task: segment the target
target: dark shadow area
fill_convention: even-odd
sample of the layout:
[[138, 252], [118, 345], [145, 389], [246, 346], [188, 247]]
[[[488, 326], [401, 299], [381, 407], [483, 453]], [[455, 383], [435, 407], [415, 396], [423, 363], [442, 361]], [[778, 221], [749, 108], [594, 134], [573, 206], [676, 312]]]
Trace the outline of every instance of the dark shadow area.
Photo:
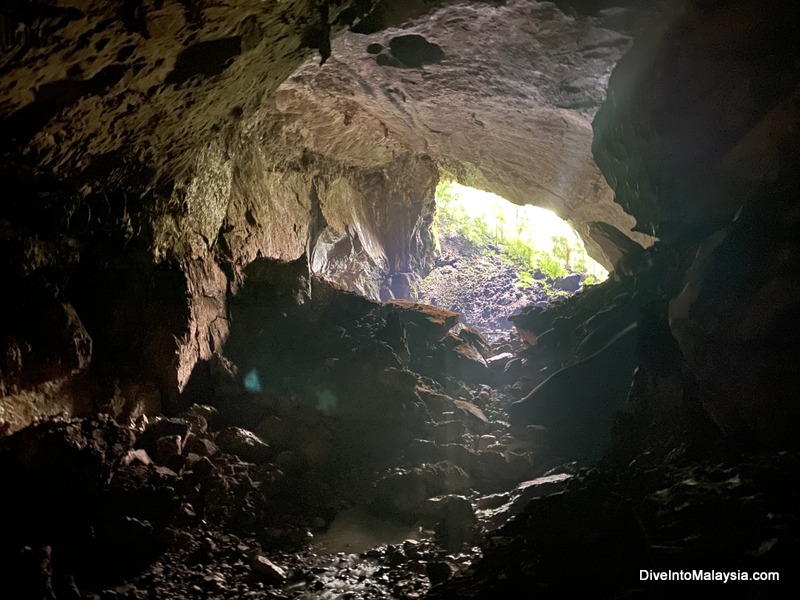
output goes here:
[[389, 42], [389, 49], [392, 56], [397, 59], [404, 65], [409, 68], [418, 68], [426, 64], [431, 64], [441, 62], [444, 57], [444, 52], [440, 46], [430, 42], [420, 35], [414, 34], [394, 37]]
[[164, 80], [164, 84], [181, 84], [194, 77], [207, 78], [221, 74], [242, 51], [241, 46], [242, 39], [240, 35], [231, 37], [197, 43], [183, 50], [177, 59], [174, 68]]

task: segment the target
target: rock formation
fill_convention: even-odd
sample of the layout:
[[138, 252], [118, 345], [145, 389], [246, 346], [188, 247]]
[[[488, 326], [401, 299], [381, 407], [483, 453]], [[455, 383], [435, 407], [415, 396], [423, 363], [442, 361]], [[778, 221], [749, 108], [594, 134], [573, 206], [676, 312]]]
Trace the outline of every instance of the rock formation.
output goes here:
[[588, 224], [597, 220], [614, 226], [643, 242], [649, 238], [630, 232], [633, 220], [612, 203], [613, 195], [594, 164], [587, 142], [591, 141], [591, 119], [602, 101], [610, 71], [629, 46], [639, 13], [623, 10], [600, 10], [595, 17], [563, 13], [551, 3], [512, 1], [499, 4], [446, 5], [419, 19], [368, 35], [349, 34], [333, 42], [334, 55], [327, 69], [307, 63], [279, 87], [274, 97], [274, 119], [305, 148], [342, 163], [368, 169], [380, 169], [406, 154], [428, 157], [465, 184], [491, 191], [519, 204], [532, 204], [549, 208], [576, 226], [598, 259], [611, 266], [603, 250], [592, 239]]
[[[319, 206], [318, 189], [341, 188], [348, 210], [361, 201], [345, 176], [318, 179], [299, 165], [276, 172], [274, 160], [264, 161], [264, 150], [243, 127], [242, 122], [256, 114], [265, 98], [315, 49], [327, 58], [330, 38], [369, 12], [372, 3], [283, 2], [269, 5], [245, 1], [224, 5], [161, 1], [137, 3], [14, 2], [2, 9], [2, 117], [4, 201], [2, 205], [4, 286], [2, 340], [7, 358], [0, 379], [4, 402], [2, 418], [21, 424], [37, 414], [87, 409], [97, 389], [71, 381], [90, 365], [106, 395], [121, 376], [152, 380], [167, 399], [184, 386], [197, 359], [209, 358], [227, 336], [225, 301], [242, 268], [259, 255], [291, 260], [314, 249], [326, 216]], [[54, 327], [63, 330], [63, 344], [42, 344], [39, 339]], [[55, 323], [20, 318], [21, 313], [54, 315]], [[327, 217], [336, 227], [343, 219], [330, 210]], [[362, 227], [379, 227], [377, 217]]]
[[[226, 302], [241, 284], [243, 269], [257, 257], [295, 260], [306, 254], [312, 272], [373, 298], [409, 297], [431, 265], [433, 190], [442, 167], [468, 183], [503, 193], [513, 201], [547, 206], [573, 221], [602, 261], [606, 251], [591, 241], [589, 223], [601, 221], [627, 232], [634, 221], [619, 210], [590, 156], [590, 118], [600, 103], [610, 70], [629, 46], [642, 14], [624, 9], [596, 10], [592, 16], [533, 2], [413, 5], [406, 12], [381, 7], [346, 37], [328, 41], [369, 12], [370, 4], [291, 2], [272, 6], [243, 1], [221, 7], [170, 1], [135, 4], [117, 12], [114, 3], [10, 5], [3, 13], [2, 131], [6, 146], [2, 175], [8, 195], [3, 205], [6, 281], [5, 315], [17, 315], [34, 302], [43, 310], [68, 312], [75, 325], [65, 329], [65, 341], [84, 357], [62, 356], [52, 349], [28, 350], [50, 326], [9, 316], [4, 335], [9, 360], [0, 378], [14, 415], [30, 404], [29, 391], [42, 400], [42, 414], [69, 408], [70, 380], [89, 365], [104, 375], [106, 392], [119, 377], [143, 377], [156, 385], [166, 402], [185, 386], [194, 364], [220, 350], [228, 333]], [[74, 365], [42, 380], [46, 361]], [[315, 56], [283, 82], [315, 49], [327, 59], [323, 68]], [[93, 340], [95, 360], [89, 361], [87, 339]], [[79, 385], [78, 396], [96, 395]]]
[[798, 385], [791, 369], [798, 348], [798, 329], [790, 323], [799, 301], [794, 282], [798, 272], [797, 212], [793, 205], [798, 182], [798, 84], [797, 20], [778, 3], [763, 9], [749, 1], [723, 5], [692, 3], [664, 28], [662, 34], [640, 41], [616, 68], [610, 82], [608, 98], [595, 121], [595, 158], [616, 192], [616, 200], [637, 218], [637, 229], [658, 235], [665, 248], [683, 256], [691, 266], [677, 288], [668, 290], [670, 328], [698, 385], [705, 408], [725, 434], [754, 436], [763, 444], [791, 444], [793, 425], [800, 416], [796, 403], [787, 401]]
[[[795, 487], [798, 460], [799, 232], [800, 62], [797, 10], [785, 2], [674, 0], [643, 5], [625, 0], [426, 0], [142, 1], [14, 0], [0, 8], [0, 466], [14, 518], [0, 541], [0, 561], [23, 598], [253, 597], [276, 585], [278, 597], [348, 587], [365, 597], [420, 597], [435, 582], [430, 598], [504, 597], [520, 585], [560, 598], [581, 595], [575, 565], [588, 565], [596, 596], [621, 597], [641, 592], [637, 569], [779, 570], [788, 579], [800, 553]], [[556, 304], [525, 308], [513, 321], [529, 347], [515, 354], [458, 325], [458, 314], [414, 303], [416, 285], [432, 265], [434, 190], [442, 172], [515, 201], [548, 207], [574, 223], [593, 255], [615, 270], [609, 281]], [[354, 558], [321, 559], [308, 550], [310, 532], [329, 528], [343, 507], [355, 506], [426, 533]], [[614, 406], [561, 419], [563, 407], [586, 407], [592, 388], [608, 390]], [[481, 543], [483, 557], [468, 571], [462, 563], [451, 553]], [[547, 391], [544, 413], [515, 414]], [[768, 594], [749, 583], [736, 590], [744, 597]], [[623, 340], [625, 363], [615, 361], [613, 340]]]

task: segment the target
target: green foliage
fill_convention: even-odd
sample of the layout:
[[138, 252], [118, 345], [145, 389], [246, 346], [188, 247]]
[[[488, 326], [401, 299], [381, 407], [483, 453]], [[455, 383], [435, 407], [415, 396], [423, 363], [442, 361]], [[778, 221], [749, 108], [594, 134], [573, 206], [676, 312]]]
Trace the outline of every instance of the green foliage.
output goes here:
[[451, 210], [457, 199], [451, 181], [440, 180], [437, 185], [436, 194], [436, 200], [437, 210], [446, 214]]
[[563, 290], [558, 289], [549, 284], [545, 282], [543, 284], [545, 291], [546, 295], [550, 298], [557, 297], [566, 297], [570, 296], [570, 293]]
[[552, 250], [552, 256], [562, 262], [565, 266], [569, 266], [570, 262], [572, 248], [566, 237], [562, 236], [552, 236], [553, 249]]
[[516, 237], [506, 242], [505, 247], [505, 254], [503, 257], [506, 261], [520, 269], [529, 270], [534, 263], [534, 258], [535, 252], [533, 246], [524, 242], [520, 238]]
[[594, 276], [595, 275], [587, 274], [583, 282], [583, 286], [590, 285], [594, 285], [601, 282]]
[[442, 180], [437, 184], [436, 197], [436, 213], [432, 230], [436, 246], [440, 248], [438, 236], [460, 234], [476, 246], [490, 252], [488, 246], [494, 246], [502, 260], [514, 266], [519, 272], [517, 285], [524, 289], [535, 283], [532, 273], [537, 268], [548, 277], [554, 279], [567, 274], [571, 271], [587, 272], [587, 257], [582, 246], [578, 241], [562, 236], [552, 236], [552, 251], [536, 249], [526, 234], [530, 225], [530, 218], [523, 209], [514, 211], [512, 224], [500, 211], [489, 214], [490, 222], [483, 216], [471, 217], [461, 204], [452, 181]]
[[488, 223], [483, 218], [479, 217], [473, 219], [467, 218], [464, 229], [461, 232], [474, 244], [480, 246], [486, 245], [492, 241], [492, 237], [490, 236]]
[[537, 265], [540, 271], [552, 279], [566, 275], [568, 272], [564, 264], [563, 264], [555, 257], [544, 252], [539, 252], [536, 259]]
[[517, 275], [517, 286], [523, 289], [528, 289], [534, 284], [535, 280], [533, 276], [530, 272], [526, 271], [519, 271]]
[[496, 237], [490, 233], [490, 227], [487, 221], [481, 217], [474, 218], [469, 216], [462, 206], [458, 204], [451, 182], [440, 181], [437, 186], [436, 199], [436, 213], [435, 224], [439, 234], [451, 234], [460, 233], [476, 246], [483, 246], [496, 241]]

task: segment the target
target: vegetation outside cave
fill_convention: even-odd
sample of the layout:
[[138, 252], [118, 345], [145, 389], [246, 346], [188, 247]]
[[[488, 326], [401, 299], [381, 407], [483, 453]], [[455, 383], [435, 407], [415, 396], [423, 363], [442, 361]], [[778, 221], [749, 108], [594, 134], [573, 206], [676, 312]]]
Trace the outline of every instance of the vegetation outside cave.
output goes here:
[[443, 180], [438, 184], [436, 199], [437, 208], [434, 226], [437, 253], [436, 266], [423, 282], [421, 301], [459, 312], [465, 325], [477, 327], [493, 339], [512, 327], [507, 316], [532, 303], [545, 304], [555, 299], [571, 295], [584, 286], [600, 282], [608, 276], [607, 271], [588, 256], [580, 239], [570, 226], [551, 212], [537, 207], [515, 205], [496, 195]]

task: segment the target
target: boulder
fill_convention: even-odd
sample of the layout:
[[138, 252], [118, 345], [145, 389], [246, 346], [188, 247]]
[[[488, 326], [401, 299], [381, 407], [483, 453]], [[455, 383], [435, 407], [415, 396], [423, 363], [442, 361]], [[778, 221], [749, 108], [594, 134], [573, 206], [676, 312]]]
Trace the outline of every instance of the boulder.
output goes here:
[[551, 446], [556, 453], [570, 458], [597, 459], [610, 445], [613, 413], [623, 406], [629, 393], [638, 361], [637, 353], [638, 327], [634, 324], [621, 331], [603, 348], [588, 358], [557, 371], [526, 396], [509, 407], [509, 416], [512, 426], [518, 428], [533, 424], [548, 428]]
[[277, 585], [283, 582], [286, 578], [286, 570], [277, 565], [268, 558], [262, 554], [257, 554], [250, 560], [251, 576], [256, 580], [271, 585]]
[[273, 453], [269, 445], [264, 442], [257, 436], [253, 433], [245, 429], [237, 427], [230, 427], [221, 431], [217, 436], [215, 441], [217, 446], [223, 451], [234, 455], [247, 462], [258, 463], [264, 462], [270, 459]]
[[402, 470], [391, 473], [377, 480], [374, 485], [373, 498], [373, 506], [385, 512], [397, 514], [415, 514], [427, 498], [460, 491], [467, 489], [470, 483], [470, 478], [464, 470], [447, 461], [443, 461], [433, 464], [427, 464], [408, 470]]
[[570, 293], [576, 292], [580, 289], [584, 276], [578, 273], [575, 273], [554, 279], [553, 286], [556, 289]]
[[459, 321], [459, 317], [457, 313], [436, 307], [404, 300], [394, 300], [387, 303], [387, 305], [398, 312], [401, 320], [405, 325], [410, 338], [420, 339], [429, 342], [437, 342], [443, 339], [448, 333]]

